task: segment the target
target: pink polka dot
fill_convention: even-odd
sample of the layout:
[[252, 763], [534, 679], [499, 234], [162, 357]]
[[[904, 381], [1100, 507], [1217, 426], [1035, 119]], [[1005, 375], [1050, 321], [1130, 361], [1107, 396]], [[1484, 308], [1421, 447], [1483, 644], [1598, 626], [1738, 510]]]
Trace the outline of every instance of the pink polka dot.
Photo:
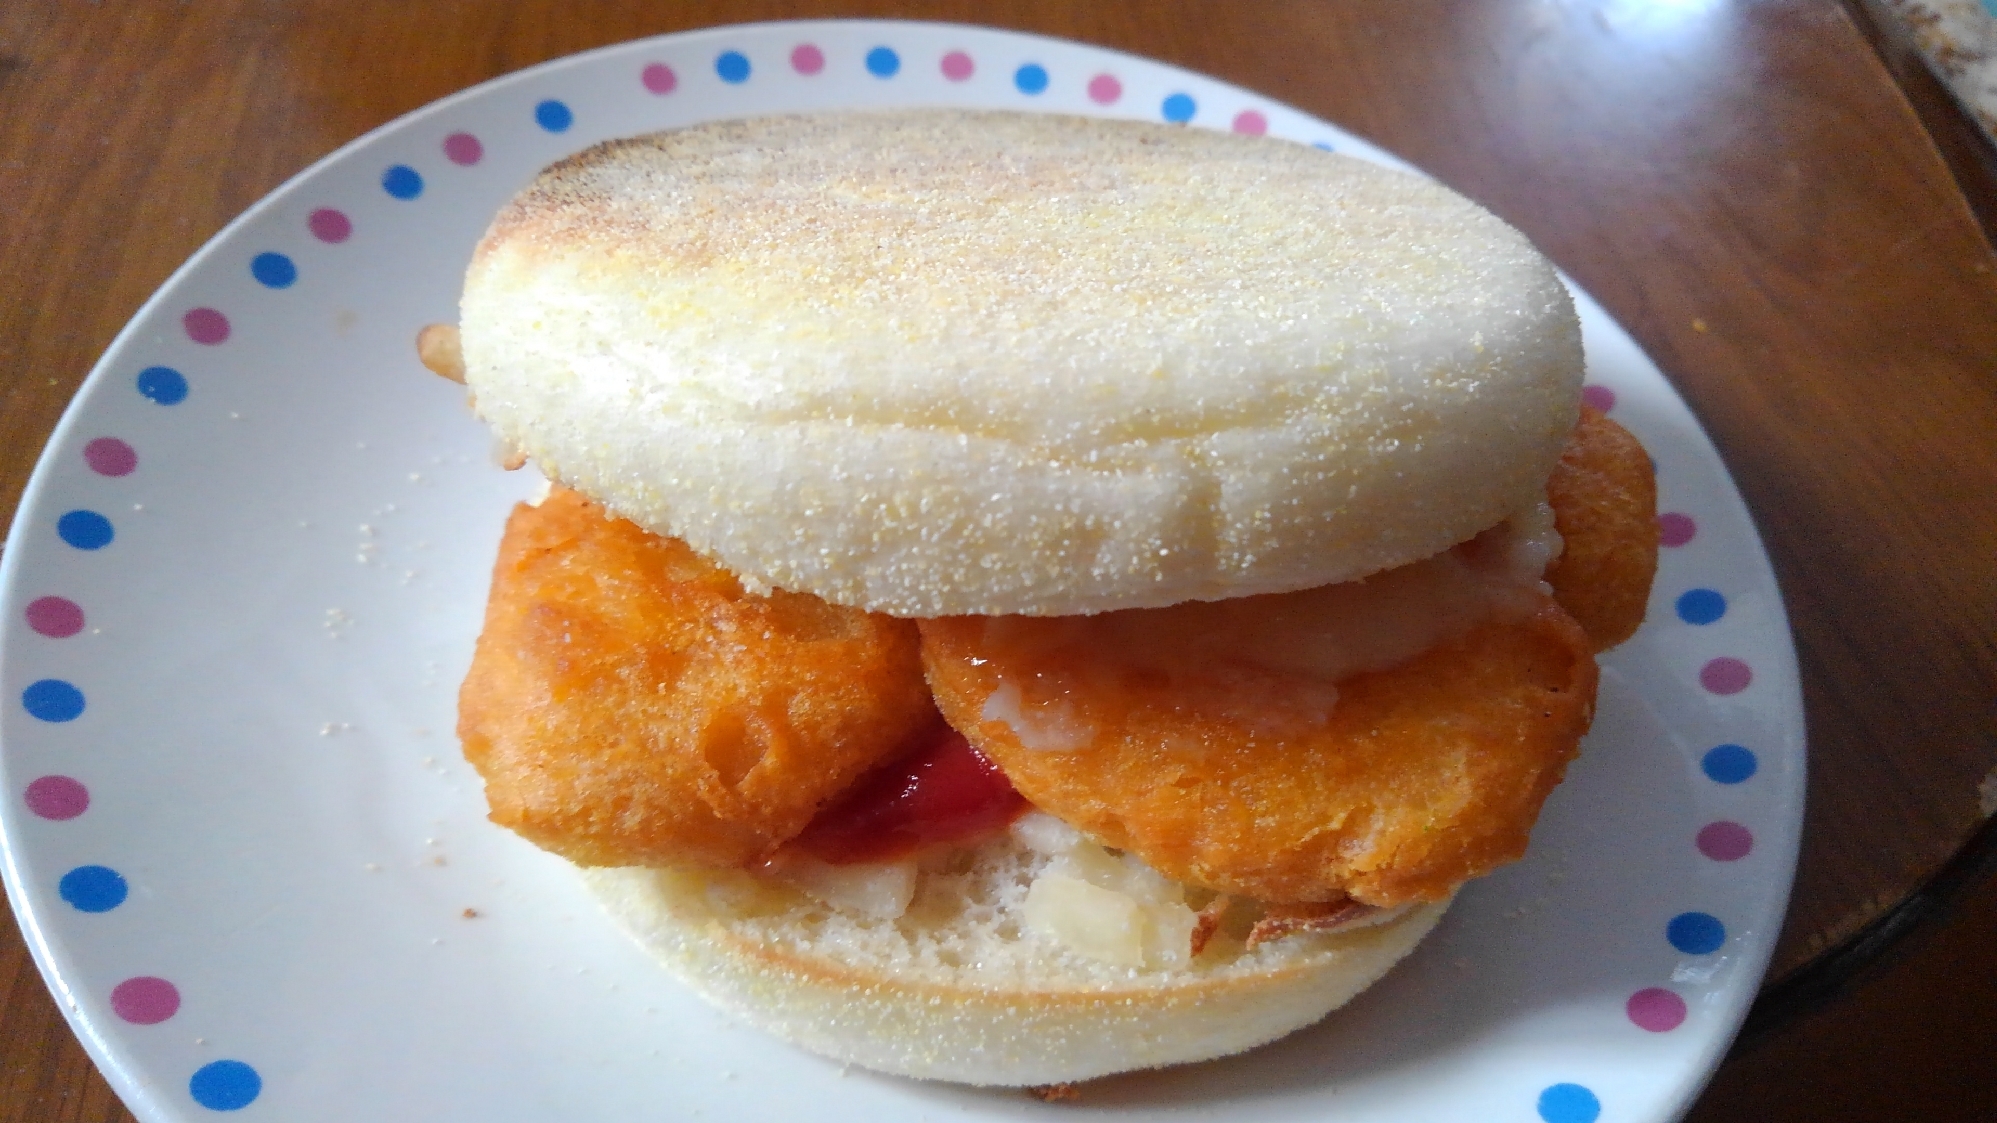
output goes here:
[[476, 164], [482, 159], [484, 152], [482, 144], [474, 135], [462, 132], [450, 134], [443, 142], [443, 150], [448, 159], [455, 164], [462, 166], [468, 166]]
[[1751, 669], [1744, 661], [1731, 657], [1720, 657], [1709, 661], [1701, 668], [1699, 676], [1702, 686], [1710, 692], [1723, 695], [1737, 694], [1749, 686], [1753, 678]]
[[1746, 857], [1753, 849], [1753, 838], [1749, 829], [1739, 823], [1721, 820], [1711, 823], [1701, 829], [1696, 837], [1697, 848], [1704, 856], [1715, 861], [1730, 862]]
[[951, 51], [943, 56], [941, 63], [941, 73], [950, 81], [963, 81], [971, 77], [974, 71], [973, 59], [963, 51]]
[[1598, 385], [1588, 385], [1583, 388], [1581, 397], [1584, 404], [1605, 413], [1614, 409], [1617, 399], [1615, 392], [1606, 386]]
[[224, 314], [213, 308], [202, 307], [191, 310], [183, 316], [183, 327], [189, 338], [198, 344], [207, 345], [217, 345], [227, 340], [230, 334], [230, 323]]
[[820, 48], [812, 44], [804, 44], [797, 47], [791, 52], [790, 59], [791, 64], [798, 73], [809, 76], [819, 74], [825, 66], [825, 58]]
[[1695, 521], [1689, 516], [1681, 513], [1671, 512], [1660, 514], [1657, 518], [1660, 535], [1660, 545], [1667, 547], [1679, 547], [1687, 544], [1695, 537], [1697, 529]]
[[1235, 116], [1232, 122], [1232, 131], [1243, 134], [1260, 136], [1266, 134], [1268, 125], [1264, 115], [1254, 110], [1245, 110]]
[[68, 776], [51, 775], [38, 778], [29, 784], [24, 792], [24, 802], [31, 812], [40, 818], [58, 821], [71, 820], [83, 814], [89, 806], [89, 793], [82, 783]]
[[1661, 1033], [1675, 1029], [1683, 1023], [1687, 1015], [1687, 1007], [1683, 998], [1674, 992], [1663, 988], [1646, 988], [1631, 995], [1626, 1004], [1626, 1013], [1634, 1024], [1648, 1032]]
[[641, 73], [642, 84], [651, 93], [661, 95], [672, 92], [677, 86], [677, 76], [670, 67], [662, 63], [653, 63], [646, 66]]
[[90, 468], [98, 474], [111, 477], [120, 477], [130, 474], [137, 466], [137, 454], [128, 443], [116, 438], [105, 437], [92, 440], [85, 446], [84, 457]]
[[24, 615], [29, 626], [37, 633], [52, 638], [64, 638], [75, 635], [82, 630], [85, 620], [83, 610], [73, 602], [60, 596], [48, 596], [37, 599], [28, 605]]
[[134, 977], [123, 981], [114, 988], [111, 995], [111, 1006], [117, 1016], [130, 1023], [142, 1025], [158, 1024], [172, 1017], [180, 1006], [180, 997], [176, 987], [166, 980], [154, 977]]
[[346, 241], [352, 234], [352, 224], [344, 212], [331, 208], [320, 208], [313, 211], [308, 218], [307, 224], [311, 233], [322, 242], [336, 244]]
[[1121, 96], [1122, 88], [1118, 79], [1113, 75], [1105, 73], [1097, 75], [1088, 82], [1087, 90], [1088, 96], [1098, 104], [1108, 105], [1116, 102]]

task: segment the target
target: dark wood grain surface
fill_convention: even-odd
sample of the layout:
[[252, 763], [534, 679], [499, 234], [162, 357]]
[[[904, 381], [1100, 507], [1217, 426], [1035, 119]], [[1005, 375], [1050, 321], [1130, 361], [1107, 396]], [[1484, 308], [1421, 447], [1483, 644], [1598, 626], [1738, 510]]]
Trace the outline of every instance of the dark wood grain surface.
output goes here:
[[[393, 117], [495, 75], [604, 43], [716, 23], [821, 15], [900, 16], [980, 22], [1087, 40], [1211, 73], [1339, 123], [1406, 157], [1520, 226], [1624, 324], [1683, 392], [1721, 450], [1767, 539], [1797, 634], [1811, 737], [1809, 810], [1801, 865], [1773, 977], [1799, 979], [1916, 892], [1984, 821], [1977, 790], [1997, 764], [1997, 265], [1976, 216], [1997, 213], [1973, 165], [1988, 155], [1975, 135], [1935, 130], [1934, 88], [1852, 9], [1831, 0], [1511, 0], [1074, 4], [1053, 0], [990, 2], [430, 3], [207, 0], [177, 5], [0, 4], [0, 512], [10, 513], [62, 408], [117, 330], [168, 274], [231, 218], [311, 161]], [[1975, 917], [1923, 936], [1923, 947], [1729, 1061], [1696, 1118], [1869, 1118], [1796, 1065], [1846, 1078], [1894, 1062], [1948, 1112], [1997, 1109], [1951, 1079], [1955, 1042], [1994, 1039], [1964, 996], [1991, 997], [1990, 890]], [[11, 929], [0, 942], [0, 1121], [129, 1119], [90, 1068]], [[1948, 973], [1960, 982], [1931, 992], [1920, 1026], [1958, 1029], [1900, 1060], [1849, 1012]]]

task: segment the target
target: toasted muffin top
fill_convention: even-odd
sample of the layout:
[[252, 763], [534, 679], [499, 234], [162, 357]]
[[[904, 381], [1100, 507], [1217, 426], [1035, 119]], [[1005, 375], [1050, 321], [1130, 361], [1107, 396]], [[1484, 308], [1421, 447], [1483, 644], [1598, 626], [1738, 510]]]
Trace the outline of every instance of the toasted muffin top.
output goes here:
[[468, 379], [482, 416], [547, 472], [651, 530], [680, 537], [749, 581], [896, 615], [1075, 614], [1299, 589], [1358, 577], [1432, 555], [1537, 502], [1578, 410], [1582, 346], [1570, 298], [1550, 265], [1516, 230], [1433, 182], [1292, 143], [1171, 126], [1047, 115], [925, 110], [772, 117], [725, 122], [604, 144], [550, 167], [495, 218], [467, 275], [461, 326]]

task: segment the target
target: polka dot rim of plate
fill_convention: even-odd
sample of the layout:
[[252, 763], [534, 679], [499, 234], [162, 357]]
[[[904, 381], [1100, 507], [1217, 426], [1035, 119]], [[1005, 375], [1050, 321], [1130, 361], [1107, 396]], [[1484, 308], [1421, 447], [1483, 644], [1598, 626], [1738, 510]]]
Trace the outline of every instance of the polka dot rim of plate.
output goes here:
[[[459, 273], [487, 217], [540, 166], [606, 138], [755, 113], [920, 104], [1112, 115], [1269, 136], [1406, 168], [1386, 153], [1274, 100], [1179, 69], [1076, 43], [955, 25], [852, 21], [748, 25], [672, 35], [556, 61], [462, 92], [381, 128], [305, 171], [229, 226], [169, 281], [114, 342], [57, 428], [22, 502], [0, 566], [0, 759], [7, 886], [29, 942], [90, 1052], [139, 1118], [427, 1119], [650, 1118], [662, 1102], [689, 1116], [793, 1111], [819, 1118], [916, 1119], [942, 1098], [970, 1117], [1010, 1115], [1016, 1105], [979, 1093], [851, 1074], [738, 1027], [667, 980], [596, 913], [565, 866], [484, 822], [480, 789], [451, 738], [455, 682], [469, 658], [500, 518], [531, 483], [496, 467], [457, 390], [423, 374], [412, 354], [416, 328], [453, 317]], [[1411, 1119], [1669, 1120], [1696, 1094], [1746, 1011], [1776, 937], [1799, 839], [1804, 747], [1795, 663], [1779, 597], [1752, 524], [1715, 452], [1660, 373], [1596, 304], [1577, 293], [1589, 351], [1588, 398], [1641, 436], [1658, 467], [1663, 554], [1648, 621], [1636, 639], [1606, 657], [1597, 729], [1543, 819], [1527, 860], [1473, 885], [1410, 961], [1327, 1023], [1238, 1060], [1155, 1074], [1124, 1106], [1163, 1114], [1192, 1100], [1214, 1119]]]

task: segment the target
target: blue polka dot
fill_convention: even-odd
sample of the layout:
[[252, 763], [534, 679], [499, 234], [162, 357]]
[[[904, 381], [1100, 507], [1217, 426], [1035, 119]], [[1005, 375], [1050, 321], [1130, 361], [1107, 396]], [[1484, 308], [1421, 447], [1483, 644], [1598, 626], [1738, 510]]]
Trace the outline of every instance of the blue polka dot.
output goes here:
[[558, 133], [566, 131], [573, 123], [574, 117], [569, 107], [561, 101], [549, 98], [537, 104], [534, 111], [534, 116], [538, 125], [548, 132]]
[[85, 550], [97, 550], [111, 543], [115, 533], [112, 524], [105, 516], [92, 511], [79, 509], [68, 512], [60, 517], [57, 523], [57, 531], [62, 541], [75, 548]]
[[1039, 64], [1030, 63], [1020, 66], [1014, 76], [1015, 86], [1023, 93], [1029, 95], [1037, 95], [1045, 91], [1049, 84], [1049, 73]]
[[66, 681], [55, 679], [44, 679], [32, 683], [22, 693], [22, 704], [30, 715], [44, 722], [59, 723], [75, 720], [85, 711], [85, 697], [79, 689]]
[[746, 56], [739, 52], [730, 50], [718, 56], [715, 65], [716, 73], [723, 81], [733, 84], [738, 84], [747, 80], [751, 72], [750, 63]]
[[1601, 1113], [1601, 1103], [1594, 1093], [1582, 1085], [1570, 1083], [1561, 1083], [1549, 1086], [1542, 1091], [1537, 1102], [1538, 1115], [1547, 1123], [1595, 1123]]
[[1165, 120], [1175, 123], [1185, 123], [1193, 118], [1197, 109], [1196, 103], [1192, 97], [1183, 93], [1175, 93], [1164, 99], [1161, 109]]
[[58, 890], [61, 898], [79, 911], [90, 913], [103, 913], [118, 907], [127, 899], [128, 889], [125, 879], [115, 871], [106, 867], [92, 865], [73, 868], [60, 879]]
[[1696, 588], [1685, 592], [1676, 600], [1676, 611], [1680, 618], [1688, 624], [1705, 625], [1719, 620], [1727, 611], [1727, 601], [1722, 594], [1712, 589]]
[[258, 255], [251, 260], [250, 269], [253, 278], [268, 288], [281, 289], [289, 287], [297, 280], [298, 272], [294, 262], [283, 253], [267, 252]]
[[261, 1077], [251, 1065], [236, 1060], [220, 1060], [201, 1066], [189, 1080], [189, 1093], [199, 1105], [214, 1111], [230, 1111], [242, 1109], [257, 1099], [262, 1089]]
[[1680, 952], [1693, 955], [1702, 955], [1717, 951], [1726, 941], [1726, 932], [1723, 923], [1709, 914], [1698, 912], [1686, 912], [1672, 918], [1667, 924], [1666, 935], [1670, 944]]
[[1758, 764], [1756, 756], [1751, 750], [1736, 744], [1723, 744], [1710, 749], [1704, 756], [1701, 763], [1704, 773], [1713, 781], [1724, 784], [1738, 784], [1752, 777], [1757, 772]]
[[1334, 151], [1333, 145], [1325, 141], [1317, 141], [1312, 143], [1312, 147], [1328, 152]]
[[414, 199], [420, 195], [424, 186], [422, 177], [416, 170], [406, 165], [395, 165], [384, 172], [381, 181], [384, 190], [393, 197], [405, 200]]
[[896, 51], [881, 45], [869, 51], [865, 58], [865, 65], [868, 71], [879, 78], [889, 78], [894, 76], [900, 68], [900, 61]]
[[143, 396], [161, 405], [175, 405], [186, 399], [188, 392], [188, 385], [184, 376], [175, 369], [163, 366], [153, 366], [142, 371], [136, 378], [136, 387]]

